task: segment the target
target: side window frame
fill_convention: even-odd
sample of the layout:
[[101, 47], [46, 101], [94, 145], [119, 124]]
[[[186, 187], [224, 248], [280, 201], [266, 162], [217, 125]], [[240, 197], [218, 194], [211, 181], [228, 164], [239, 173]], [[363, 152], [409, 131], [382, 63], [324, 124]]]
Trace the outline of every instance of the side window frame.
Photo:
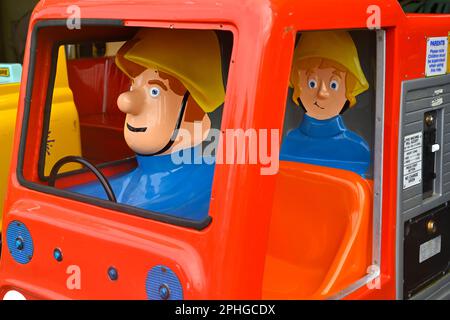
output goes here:
[[[383, 183], [384, 143], [385, 92], [386, 48], [386, 29], [375, 30], [376, 46], [376, 64], [374, 84], [375, 88], [375, 110], [374, 114], [373, 157], [373, 183], [372, 228], [372, 244], [371, 242], [372, 254], [371, 265], [368, 265], [367, 274], [350, 285], [332, 296], [328, 299], [335, 300], [342, 299], [361, 288], [374, 282], [381, 274], [381, 251], [382, 240], [381, 236], [382, 228], [382, 201], [383, 197], [382, 188]], [[286, 117], [289, 115], [284, 111], [284, 117], [281, 129], [285, 132]], [[288, 89], [287, 94], [287, 101], [291, 99]], [[297, 29], [296, 35], [304, 31], [301, 29]], [[292, 61], [290, 66], [292, 69]], [[284, 140], [284, 133], [282, 137]]]
[[373, 188], [372, 247], [372, 264], [368, 267], [367, 274], [362, 278], [347, 287], [335, 295], [330, 299], [341, 299], [349, 295], [359, 289], [374, 282], [381, 274], [381, 247], [382, 241], [381, 237], [382, 219], [382, 200], [383, 196], [382, 192], [383, 178], [384, 131], [385, 83], [385, 79], [386, 39], [386, 32], [384, 29], [376, 30], [376, 63], [375, 96], [375, 120], [373, 168]]
[[[32, 190], [66, 199], [93, 205], [123, 213], [173, 225], [201, 231], [209, 226], [212, 222], [212, 217], [209, 213], [206, 218], [201, 221], [196, 221], [147, 210], [124, 204], [114, 203], [109, 201], [88, 196], [61, 189], [57, 189], [46, 185], [37, 183], [25, 178], [24, 167], [28, 140], [32, 138], [29, 135], [30, 114], [35, 76], [36, 66], [36, 54], [38, 47], [38, 37], [39, 33], [42, 29], [54, 27], [62, 27], [66, 25], [66, 20], [55, 19], [42, 21], [37, 22], [32, 31], [31, 38], [28, 73], [25, 97], [23, 119], [21, 130], [16, 172], [18, 181], [22, 186]], [[38, 144], [39, 161], [36, 165], [38, 168], [37, 175], [42, 182], [48, 181], [48, 177], [43, 176], [44, 168], [42, 153], [45, 152], [45, 145], [46, 137], [44, 133], [48, 131], [53, 91], [56, 75], [58, 48], [66, 43], [60, 42], [54, 42], [51, 52], [52, 60], [45, 102], [44, 113], [39, 116], [43, 117], [42, 136]], [[123, 20], [81, 19], [82, 26], [121, 27], [125, 27]], [[231, 51], [231, 56], [235, 55], [236, 49], [235, 32], [233, 28], [225, 29], [221, 23], [221, 30], [217, 29], [219, 31], [226, 31], [231, 32], [233, 39]], [[86, 172], [86, 170], [84, 168], [63, 174], [62, 176]], [[130, 159], [124, 159], [118, 161], [105, 163], [99, 166], [100, 168], [123, 161], [127, 161]], [[204, 28], [196, 28], [196, 25], [190, 24], [188, 29], [206, 29]], [[225, 71], [230, 75], [232, 64], [230, 60], [229, 69]], [[227, 100], [227, 93], [225, 93], [225, 105]], [[152, 27], [145, 23], [145, 27]], [[214, 190], [214, 178], [213, 185], [212, 190]], [[211, 26], [211, 30], [215, 30]], [[229, 77], [225, 80], [229, 81]]]

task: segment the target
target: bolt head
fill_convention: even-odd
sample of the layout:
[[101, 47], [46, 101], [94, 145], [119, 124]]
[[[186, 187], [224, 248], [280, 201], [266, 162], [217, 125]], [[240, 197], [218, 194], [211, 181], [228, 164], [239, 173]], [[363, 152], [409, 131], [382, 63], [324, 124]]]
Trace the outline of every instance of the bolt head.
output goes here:
[[20, 237], [18, 237], [15, 241], [15, 243], [16, 249], [20, 251], [24, 249], [24, 240]]
[[108, 270], [108, 278], [109, 276], [110, 280], [115, 281], [118, 279], [118, 272], [116, 268], [112, 267], [111, 266]]
[[429, 126], [431, 126], [432, 125], [434, 121], [434, 117], [431, 115], [427, 115], [425, 119], [426, 124]]
[[159, 287], [159, 293], [162, 300], [168, 300], [170, 296], [170, 291], [169, 287], [165, 284], [164, 284]]
[[57, 249], [54, 249], [53, 256], [56, 261], [61, 262], [63, 260], [63, 256], [61, 250], [59, 248], [55, 248]]
[[435, 233], [437, 229], [437, 225], [436, 225], [435, 221], [431, 220], [429, 220], [427, 224], [427, 229], [428, 233], [433, 234]]

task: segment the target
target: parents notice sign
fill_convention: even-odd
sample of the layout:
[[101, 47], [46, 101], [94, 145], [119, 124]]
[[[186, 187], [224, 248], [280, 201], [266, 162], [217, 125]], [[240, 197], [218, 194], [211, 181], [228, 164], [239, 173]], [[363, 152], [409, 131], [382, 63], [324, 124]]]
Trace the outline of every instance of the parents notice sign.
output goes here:
[[447, 59], [448, 41], [448, 37], [433, 37], [427, 39], [426, 69], [426, 77], [441, 75], [446, 74], [447, 68]]

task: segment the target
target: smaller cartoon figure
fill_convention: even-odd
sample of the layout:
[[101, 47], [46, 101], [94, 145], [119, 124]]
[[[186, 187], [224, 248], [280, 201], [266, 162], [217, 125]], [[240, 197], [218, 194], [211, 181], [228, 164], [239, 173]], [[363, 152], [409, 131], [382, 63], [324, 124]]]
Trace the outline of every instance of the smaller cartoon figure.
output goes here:
[[305, 109], [305, 115], [299, 127], [288, 133], [283, 142], [281, 153], [281, 160], [302, 162], [348, 170], [364, 176], [367, 172], [370, 162], [370, 150], [365, 140], [355, 133], [347, 129], [342, 118], [341, 114], [356, 104], [356, 96], [367, 90], [369, 86], [361, 67], [356, 47], [350, 35], [344, 31], [326, 31], [324, 32], [309, 32], [302, 35], [295, 50], [293, 66], [291, 73], [290, 85], [294, 88], [293, 101]]

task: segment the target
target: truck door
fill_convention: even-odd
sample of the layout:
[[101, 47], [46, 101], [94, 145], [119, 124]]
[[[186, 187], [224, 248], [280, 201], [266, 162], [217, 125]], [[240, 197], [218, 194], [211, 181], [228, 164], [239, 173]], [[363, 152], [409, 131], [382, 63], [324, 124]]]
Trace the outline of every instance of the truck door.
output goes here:
[[297, 36], [296, 46], [292, 64], [280, 156], [280, 167], [276, 184], [263, 289], [263, 297], [270, 299], [317, 299], [342, 297], [368, 283], [378, 275], [380, 249], [379, 230], [381, 217], [380, 204], [382, 161], [384, 46], [384, 33], [365, 30], [326, 30], [317, 32], [300, 32]]

